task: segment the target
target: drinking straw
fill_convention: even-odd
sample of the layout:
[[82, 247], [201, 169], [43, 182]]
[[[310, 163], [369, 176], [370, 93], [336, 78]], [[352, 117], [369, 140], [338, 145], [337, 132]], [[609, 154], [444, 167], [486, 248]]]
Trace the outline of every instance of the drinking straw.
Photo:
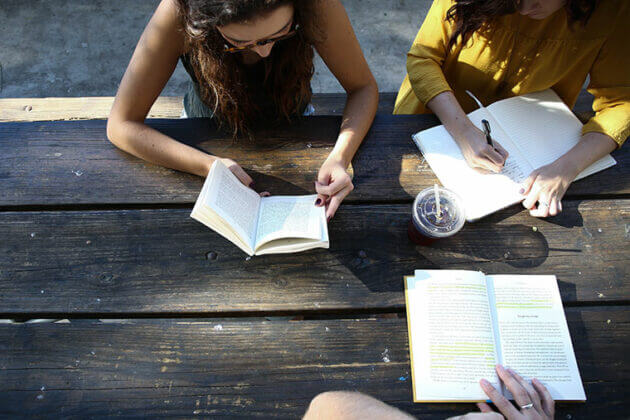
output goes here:
[[434, 191], [435, 199], [437, 210], [437, 218], [440, 219], [441, 219], [442, 215], [440, 203], [439, 192], [438, 185], [436, 184], [434, 184]]

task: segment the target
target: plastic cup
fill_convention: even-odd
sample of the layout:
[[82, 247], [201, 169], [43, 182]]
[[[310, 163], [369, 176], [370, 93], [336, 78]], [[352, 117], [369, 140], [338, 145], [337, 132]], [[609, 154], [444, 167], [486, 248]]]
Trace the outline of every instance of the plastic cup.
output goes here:
[[439, 239], [451, 236], [458, 232], [463, 226], [465, 222], [465, 211], [461, 200], [454, 192], [442, 187], [438, 187], [438, 192], [441, 212], [438, 216], [434, 187], [430, 187], [420, 192], [416, 197], [413, 204], [412, 212], [412, 216], [408, 226], [408, 236], [411, 241], [420, 245], [428, 245]]

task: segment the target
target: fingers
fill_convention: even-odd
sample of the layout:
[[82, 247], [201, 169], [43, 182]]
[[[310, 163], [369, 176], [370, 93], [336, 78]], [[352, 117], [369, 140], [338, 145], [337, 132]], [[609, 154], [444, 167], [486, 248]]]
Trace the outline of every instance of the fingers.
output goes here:
[[477, 406], [482, 413], [486, 413], [493, 412], [493, 411], [490, 406], [486, 403], [477, 403]]
[[265, 191], [258, 194], [262, 197], [267, 197], [271, 195], [270, 192], [266, 191]]
[[555, 196], [550, 200], [549, 209], [549, 214], [550, 216], [554, 216], [558, 214], [559, 213], [558, 206], [558, 201]]
[[509, 153], [497, 142], [493, 142], [493, 148], [503, 157], [503, 161], [507, 160]]
[[488, 146], [485, 151], [485, 156], [496, 165], [499, 169], [500, 170], [503, 166], [505, 162], [505, 157], [502, 155], [496, 150], [490, 146]]
[[512, 374], [501, 365], [497, 365], [496, 368], [497, 373], [507, 388], [511, 393], [514, 397], [515, 402], [520, 406], [522, 406], [533, 402], [529, 396], [527, 391]]
[[327, 220], [329, 220], [333, 217], [342, 201], [354, 188], [352, 183], [347, 185], [336, 194], [332, 196], [330, 200], [327, 208], [326, 213]]
[[530, 210], [530, 215], [534, 217], [545, 217], [549, 216], [550, 198], [546, 192], [540, 192], [538, 199], [538, 204], [536, 208]]
[[540, 189], [538, 185], [535, 184], [528, 188], [528, 192], [526, 197], [522, 203], [524, 208], [530, 210], [534, 208], [537, 201], [539, 201]]
[[334, 195], [347, 186], [347, 185], [350, 180], [349, 176], [347, 177], [341, 177], [335, 180], [331, 183], [327, 185], [323, 184], [316, 180], [315, 186], [316, 192], [321, 195], [332, 196]]
[[229, 166], [229, 168], [234, 174], [244, 185], [248, 187], [253, 188], [253, 180], [238, 164], [234, 163], [233, 165]]
[[532, 380], [532, 384], [535, 389], [540, 396], [542, 408], [544, 411], [550, 418], [554, 418], [555, 407], [555, 403], [549, 392], [546, 388], [541, 382], [534, 378]]
[[[538, 171], [533, 171], [528, 177], [522, 184], [522, 188], [519, 192], [523, 195], [525, 195], [529, 194], [531, 190], [538, 175]], [[529, 207], [525, 207], [527, 208], [531, 208], [531, 206]]]
[[540, 411], [542, 406], [541, 399], [539, 395], [533, 387], [530, 382], [527, 381], [519, 375], [512, 369], [507, 369], [508, 371], [518, 382], [527, 392], [531, 401], [534, 405], [537, 411]]
[[486, 394], [504, 416], [508, 418], [514, 418], [520, 414], [513, 405], [498, 391], [486, 380], [482, 379], [480, 382], [481, 387]]

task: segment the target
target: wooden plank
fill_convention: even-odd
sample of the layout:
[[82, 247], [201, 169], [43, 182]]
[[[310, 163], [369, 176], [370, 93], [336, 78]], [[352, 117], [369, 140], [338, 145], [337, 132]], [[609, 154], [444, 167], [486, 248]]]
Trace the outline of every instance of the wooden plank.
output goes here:
[[[431, 415], [440, 418], [476, 410], [472, 404], [412, 404], [412, 398], [406, 320], [391, 319], [285, 321], [244, 320], [240, 321], [133, 320], [113, 322], [74, 320], [68, 324], [26, 324], [0, 325], [0, 415], [8, 417], [61, 416], [65, 417], [156, 416], [216, 416], [297, 418], [303, 414], [310, 400], [319, 393], [330, 390], [357, 390], [374, 396], [422, 418]], [[559, 403], [556, 418], [624, 418], [630, 409], [626, 388], [630, 367], [627, 349], [630, 345], [630, 311], [627, 307], [567, 309], [567, 318], [588, 400], [584, 403]]]
[[[115, 97], [49, 97], [47, 98], [0, 98], [0, 122], [35, 121], [76, 120], [97, 119], [107, 119]], [[171, 97], [159, 96], [149, 112], [148, 118], [179, 118], [183, 108], [182, 97]]]
[[[52, 98], [0, 98], [0, 122], [38, 121], [104, 119], [108, 116], [115, 97], [54, 97]], [[317, 93], [313, 95], [312, 101], [316, 115], [342, 115], [347, 95], [343, 93]], [[183, 97], [166, 97], [160, 96], [156, 101], [148, 114], [148, 118], [179, 118], [183, 108]], [[593, 96], [586, 91], [582, 90], [574, 107], [574, 112], [584, 123], [593, 115], [592, 106]], [[397, 92], [380, 92], [377, 114], [389, 114], [393, 112]]]
[[[50, 97], [48, 98], [0, 98], [0, 122], [12, 122], [107, 119], [115, 97]], [[313, 95], [312, 100], [316, 115], [343, 115], [346, 98], [345, 93], [318, 93]], [[159, 96], [149, 112], [146, 118], [180, 118], [183, 108], [183, 97], [171, 97]], [[391, 114], [393, 110], [396, 93], [390, 92], [379, 93], [379, 104], [377, 112]]]
[[[202, 178], [181, 173], [145, 162], [121, 151], [106, 140], [105, 121], [73, 121], [66, 122], [4, 123], [0, 127], [0, 206], [97, 204], [118, 203], [194, 203], [202, 184]], [[254, 141], [242, 140], [236, 142], [228, 135], [217, 130], [209, 120], [151, 120], [150, 124], [157, 129], [181, 141], [220, 156], [234, 158], [253, 176], [259, 189], [278, 194], [301, 194], [314, 192], [313, 184], [320, 166], [332, 149], [340, 122], [339, 117], [309, 117], [288, 126], [259, 130]], [[411, 201], [418, 191], [436, 182], [436, 178], [409, 137], [412, 133], [436, 124], [437, 120], [430, 115], [407, 116], [378, 115], [352, 165], [355, 189], [347, 201]], [[613, 153], [619, 165], [573, 184], [567, 194], [572, 195], [630, 194], [630, 150], [626, 147]]]
[[331, 248], [296, 254], [274, 255], [249, 258], [234, 245], [189, 217], [189, 209], [47, 212], [0, 212], [0, 308], [0, 317], [41, 317], [89, 314], [161, 314], [299, 311], [402, 310], [404, 303], [402, 278], [417, 269], [457, 269], [478, 270], [494, 274], [556, 274], [564, 303], [627, 301], [630, 294], [630, 253], [628, 229], [630, 225], [630, 200], [597, 200], [593, 201], [566, 201], [563, 216], [541, 221], [516, 208], [508, 209], [477, 223], [466, 225], [462, 232], [431, 247], [416, 247], [407, 240], [406, 232], [410, 211], [407, 205], [363, 205], [343, 206], [330, 225]]

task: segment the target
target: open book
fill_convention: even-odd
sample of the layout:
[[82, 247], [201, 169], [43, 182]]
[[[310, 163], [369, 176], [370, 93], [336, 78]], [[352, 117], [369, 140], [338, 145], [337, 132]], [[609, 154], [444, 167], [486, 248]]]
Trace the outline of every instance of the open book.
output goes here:
[[569, 333], [555, 276], [551, 275], [485, 275], [481, 272], [452, 270], [416, 270], [414, 277], [405, 277], [405, 289], [411, 360], [414, 402], [484, 401], [488, 398], [479, 385], [479, 380], [485, 378], [511, 400], [511, 395], [500, 382], [495, 370], [495, 364], [501, 364], [512, 369], [528, 380], [535, 377], [545, 385], [555, 400], [586, 401]]
[[[486, 108], [475, 98], [480, 108], [468, 114], [469, 119], [482, 130], [481, 120], [485, 119], [489, 121], [492, 131], [492, 139], [497, 141], [510, 153], [501, 174], [481, 174], [470, 167], [465, 160], [456, 142], [442, 125], [416, 133], [412, 137], [436, 175], [444, 186], [452, 190], [463, 199], [468, 222], [475, 220], [523, 200], [523, 196], [519, 193], [520, 185], [533, 170], [553, 162], [572, 148], [580, 141], [582, 124], [552, 89], [497, 101]], [[577, 176], [577, 180], [612, 166], [617, 163], [611, 156], [607, 155], [590, 166]]]
[[317, 247], [328, 248], [329, 242], [325, 209], [314, 205], [317, 195], [295, 196], [281, 196], [261, 197], [253, 190], [243, 185], [233, 173], [217, 159], [212, 166], [190, 216], [201, 222], [232, 242], [249, 255], [297, 252]]

